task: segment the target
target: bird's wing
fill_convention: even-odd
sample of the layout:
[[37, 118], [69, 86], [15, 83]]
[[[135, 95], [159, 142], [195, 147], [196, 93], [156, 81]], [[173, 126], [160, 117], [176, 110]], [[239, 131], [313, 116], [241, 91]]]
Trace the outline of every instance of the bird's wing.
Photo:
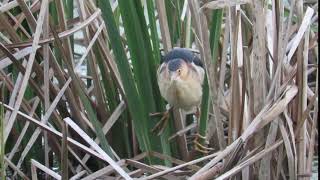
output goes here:
[[157, 76], [159, 77], [160, 74], [164, 72], [166, 67], [165, 68], [166, 64], [164, 63], [160, 64], [160, 65], [157, 71]]
[[167, 101], [168, 101], [168, 97], [167, 92], [170, 85], [170, 81], [168, 77], [167, 66], [164, 62], [163, 64], [161, 64], [157, 71], [157, 80], [160, 92], [162, 97]]
[[203, 83], [205, 74], [205, 70], [200, 66], [194, 64], [196, 63], [192, 63], [193, 67], [196, 69], [199, 79], [199, 80], [201, 83], [202, 85]]

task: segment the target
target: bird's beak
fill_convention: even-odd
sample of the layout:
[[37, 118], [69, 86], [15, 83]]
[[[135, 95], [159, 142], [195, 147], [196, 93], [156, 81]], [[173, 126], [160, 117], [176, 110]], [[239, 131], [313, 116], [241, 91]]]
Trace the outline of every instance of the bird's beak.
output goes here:
[[174, 72], [169, 73], [172, 74], [170, 75], [171, 81], [176, 81], [181, 78], [181, 69], [179, 69]]
[[176, 72], [172, 72], [170, 78], [171, 81], [174, 82], [172, 81], [177, 81], [178, 77], [179, 79], [179, 74]]

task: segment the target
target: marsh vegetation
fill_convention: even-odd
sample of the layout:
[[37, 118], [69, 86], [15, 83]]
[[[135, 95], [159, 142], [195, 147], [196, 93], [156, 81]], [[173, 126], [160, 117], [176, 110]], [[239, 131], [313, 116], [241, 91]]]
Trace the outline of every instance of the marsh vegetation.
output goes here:
[[[112, 179], [245, 179], [310, 179], [314, 154], [318, 151], [318, 2], [311, 0], [219, 0], [213, 1], [203, 0], [3, 0], [0, 4], [0, 108], [0, 179]], [[156, 73], [161, 57], [175, 47], [188, 48], [196, 54], [204, 64], [206, 74], [199, 118], [193, 115], [195, 110], [187, 113], [175, 108], [167, 125], [159, 136], [151, 131], [161, 117], [150, 116], [150, 113], [165, 111], [167, 102], [161, 97], [157, 81]], [[200, 151], [202, 145], [211, 149], [206, 152]]]

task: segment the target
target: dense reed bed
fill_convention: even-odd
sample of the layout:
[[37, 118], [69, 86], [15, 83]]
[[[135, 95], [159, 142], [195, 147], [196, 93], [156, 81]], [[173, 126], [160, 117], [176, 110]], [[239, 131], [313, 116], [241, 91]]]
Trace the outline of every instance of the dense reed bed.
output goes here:
[[[135, 179], [257, 179], [261, 180], [282, 179], [310, 179], [313, 159], [318, 150], [318, 22], [318, 2], [311, 0], [218, 0], [214, 1], [180, 0], [1, 0], [0, 5], [0, 87], [1, 91], [0, 122], [0, 179]], [[160, 94], [156, 77], [156, 73], [162, 55], [176, 47], [187, 47], [200, 57], [205, 66], [206, 73], [199, 119], [191, 112], [187, 113], [177, 109], [171, 114], [169, 123], [160, 135], [150, 131], [162, 117], [150, 116], [150, 113], [166, 111], [166, 103]]]

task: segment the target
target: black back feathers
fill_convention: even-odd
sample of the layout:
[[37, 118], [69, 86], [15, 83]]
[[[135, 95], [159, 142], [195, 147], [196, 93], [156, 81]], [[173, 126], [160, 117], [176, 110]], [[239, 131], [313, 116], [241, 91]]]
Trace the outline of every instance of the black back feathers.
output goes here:
[[172, 60], [177, 59], [181, 59], [187, 62], [188, 63], [193, 63], [198, 66], [203, 67], [203, 64], [199, 58], [191, 51], [187, 49], [183, 48], [175, 48], [169, 52], [164, 56], [161, 59], [161, 63], [165, 62], [166, 63], [167, 63]]

